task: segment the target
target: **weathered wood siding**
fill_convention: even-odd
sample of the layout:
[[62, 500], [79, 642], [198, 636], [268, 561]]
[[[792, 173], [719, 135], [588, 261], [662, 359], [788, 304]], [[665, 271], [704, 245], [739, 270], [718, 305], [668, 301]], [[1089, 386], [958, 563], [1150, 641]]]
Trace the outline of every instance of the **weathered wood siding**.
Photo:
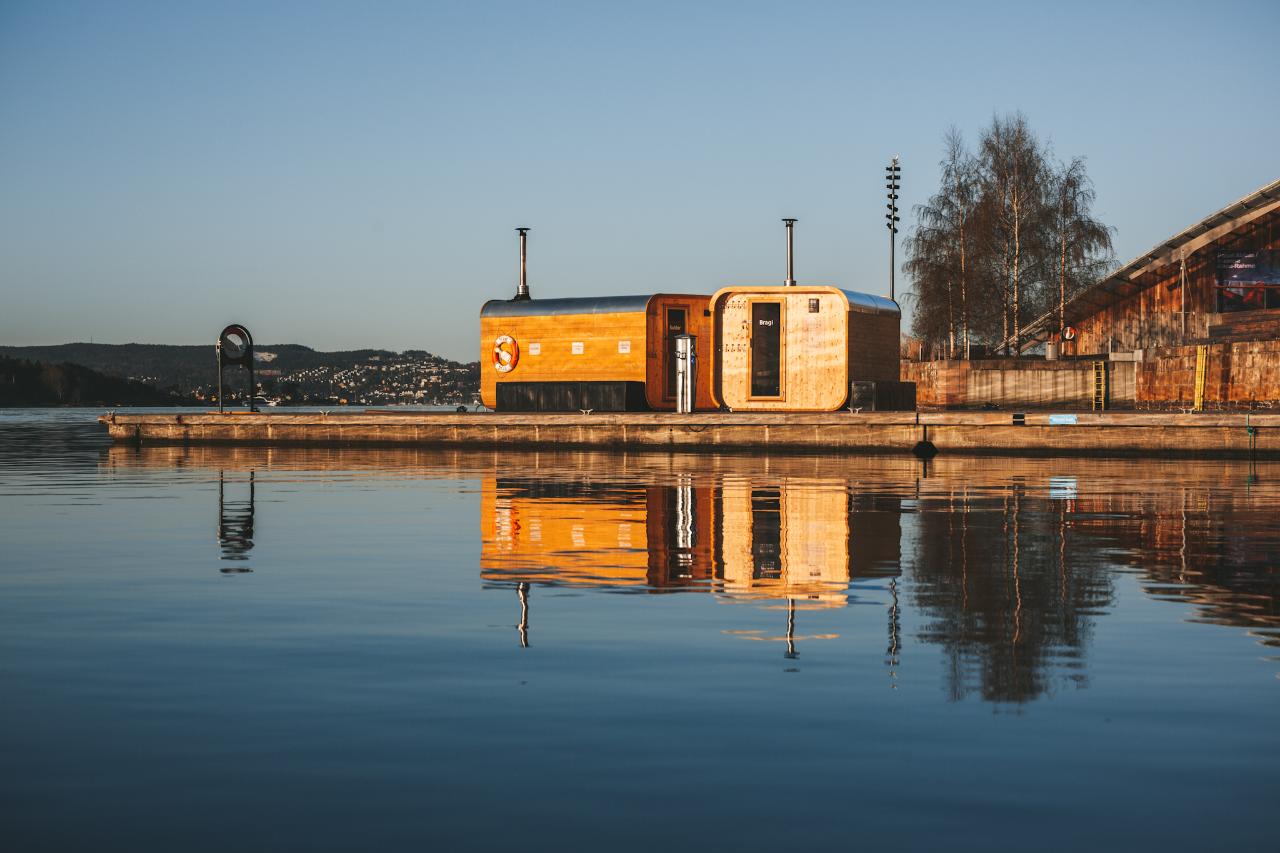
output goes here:
[[[1239, 408], [1262, 404], [1280, 407], [1280, 340], [1223, 342], [1206, 345], [1206, 375], [1204, 399], [1206, 406], [1213, 408]], [[1186, 408], [1194, 404], [1197, 346], [1183, 346], [1144, 351], [1144, 361], [1137, 365], [1137, 404], [1144, 408]]]
[[[1091, 409], [1094, 386], [1094, 372], [1092, 361], [1050, 361], [1029, 358], [1023, 359], [968, 361], [901, 362], [902, 380], [916, 383], [917, 406], [924, 409], [979, 407], [990, 404], [1006, 408], [1046, 408]], [[1135, 402], [1135, 366], [1133, 362], [1106, 361], [1109, 390], [1109, 406], [1117, 408], [1131, 408]]]
[[[1272, 212], [1249, 224], [1246, 229], [1195, 251], [1186, 257], [1187, 284], [1185, 333], [1183, 327], [1181, 268], [1177, 260], [1164, 264], [1141, 275], [1134, 281], [1143, 285], [1143, 289], [1127, 297], [1098, 305], [1097, 311], [1074, 323], [1079, 332], [1077, 340], [1063, 343], [1063, 355], [1090, 355], [1183, 345], [1210, 337], [1210, 327], [1221, 322], [1226, 315], [1216, 314], [1217, 256], [1220, 251], [1248, 251], [1280, 248], [1280, 213]], [[1238, 312], [1228, 316], [1239, 317], [1256, 312]], [[1097, 298], [1101, 304], [1107, 297], [1100, 293]]]

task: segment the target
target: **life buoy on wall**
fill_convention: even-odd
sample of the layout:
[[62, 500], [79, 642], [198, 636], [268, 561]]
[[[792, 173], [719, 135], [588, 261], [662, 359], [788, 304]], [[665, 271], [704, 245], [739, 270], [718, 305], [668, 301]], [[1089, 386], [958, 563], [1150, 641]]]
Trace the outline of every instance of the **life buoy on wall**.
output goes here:
[[504, 334], [496, 338], [492, 354], [492, 361], [494, 369], [500, 373], [507, 373], [515, 368], [519, 359], [519, 347], [515, 339], [509, 335]]
[[1062, 330], [1061, 335], [1062, 341], [1071, 341], [1076, 339], [1078, 333], [1075, 327], [1070, 326], [1065, 326]]

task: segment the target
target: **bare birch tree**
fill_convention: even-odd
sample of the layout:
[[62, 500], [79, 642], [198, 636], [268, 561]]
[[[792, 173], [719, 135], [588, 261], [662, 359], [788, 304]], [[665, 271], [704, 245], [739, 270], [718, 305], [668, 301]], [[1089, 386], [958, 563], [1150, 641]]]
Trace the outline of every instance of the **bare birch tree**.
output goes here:
[[1034, 262], [1041, 254], [1047, 208], [1046, 201], [1050, 170], [1041, 144], [1028, 127], [1025, 116], [1016, 113], [1010, 116], [994, 118], [979, 142], [979, 156], [989, 209], [992, 214], [993, 236], [1000, 250], [1003, 285], [1005, 292], [1003, 302], [1009, 315], [1004, 327], [1004, 340], [1011, 342], [1014, 355], [1019, 353], [1025, 290], [1034, 285]]
[[[942, 187], [928, 202], [915, 208], [917, 225], [906, 241], [907, 261], [904, 267], [917, 283], [917, 332], [941, 327], [940, 306], [945, 302], [947, 357], [955, 357], [958, 332], [967, 358], [970, 336], [969, 289], [968, 284], [971, 233], [976, 204], [976, 174], [973, 156], [966, 150], [959, 129], [952, 128], [945, 137], [945, 154], [942, 163]], [[926, 332], [925, 337], [937, 337]]]
[[1065, 309], [1068, 298], [1105, 274], [1113, 264], [1112, 229], [1093, 217], [1091, 209], [1096, 196], [1082, 158], [1077, 157], [1059, 167], [1052, 178], [1050, 228], [1057, 251], [1057, 305], [1059, 330], [1065, 327]]
[[996, 118], [981, 134], [976, 153], [971, 153], [954, 127], [945, 136], [938, 191], [915, 210], [915, 222], [907, 234], [904, 270], [912, 280], [915, 334], [952, 357], [959, 347], [968, 358], [971, 342], [1004, 343], [1007, 353], [1021, 351], [1024, 319], [1056, 308], [1061, 322], [1068, 299], [1105, 273], [1112, 265], [1111, 230], [1093, 217], [1094, 191], [1081, 158], [1055, 165], [1048, 146], [1037, 139], [1020, 113]]

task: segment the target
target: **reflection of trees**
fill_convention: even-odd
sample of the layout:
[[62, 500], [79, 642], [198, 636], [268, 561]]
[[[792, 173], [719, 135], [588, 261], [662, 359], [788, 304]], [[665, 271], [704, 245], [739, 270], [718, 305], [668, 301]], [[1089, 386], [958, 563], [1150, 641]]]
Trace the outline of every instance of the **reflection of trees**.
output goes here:
[[1031, 701], [1051, 689], [1055, 676], [1083, 682], [1083, 653], [1089, 640], [1092, 616], [1111, 601], [1114, 586], [1104, 566], [1093, 561], [1072, 561], [1065, 503], [1029, 498], [1017, 484], [998, 498], [973, 499], [965, 488], [922, 502], [916, 551], [911, 578], [917, 606], [928, 620], [919, 639], [943, 647], [947, 658], [949, 690], [954, 701], [976, 692], [986, 701], [1021, 703]]
[[[1145, 593], [1164, 600], [1185, 602], [1195, 608], [1194, 621], [1247, 628], [1266, 645], [1280, 647], [1280, 529], [1276, 528], [1277, 507], [1227, 483], [1215, 488], [1187, 486], [1153, 495], [1113, 495], [1080, 502], [1080, 509], [1088, 514], [1076, 524], [1091, 534], [1093, 542], [1116, 547], [1119, 560], [1142, 572]], [[1128, 516], [1128, 523], [1116, 523], [1117, 516]]]

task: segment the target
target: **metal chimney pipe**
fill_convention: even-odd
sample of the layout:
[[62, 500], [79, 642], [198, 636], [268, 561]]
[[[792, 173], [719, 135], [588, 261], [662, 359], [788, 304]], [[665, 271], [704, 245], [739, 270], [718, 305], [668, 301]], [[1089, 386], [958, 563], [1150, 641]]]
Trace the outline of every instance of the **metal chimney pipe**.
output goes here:
[[786, 279], [784, 284], [789, 287], [796, 286], [796, 281], [794, 277], [793, 252], [793, 243], [794, 225], [797, 220], [792, 218], [785, 218], [782, 220], [785, 224], [786, 230], [787, 254], [787, 266]]
[[526, 227], [519, 227], [515, 229], [519, 235], [519, 277], [517, 293], [513, 301], [526, 301], [532, 299], [527, 282], [527, 263], [526, 248], [527, 232], [532, 229]]

